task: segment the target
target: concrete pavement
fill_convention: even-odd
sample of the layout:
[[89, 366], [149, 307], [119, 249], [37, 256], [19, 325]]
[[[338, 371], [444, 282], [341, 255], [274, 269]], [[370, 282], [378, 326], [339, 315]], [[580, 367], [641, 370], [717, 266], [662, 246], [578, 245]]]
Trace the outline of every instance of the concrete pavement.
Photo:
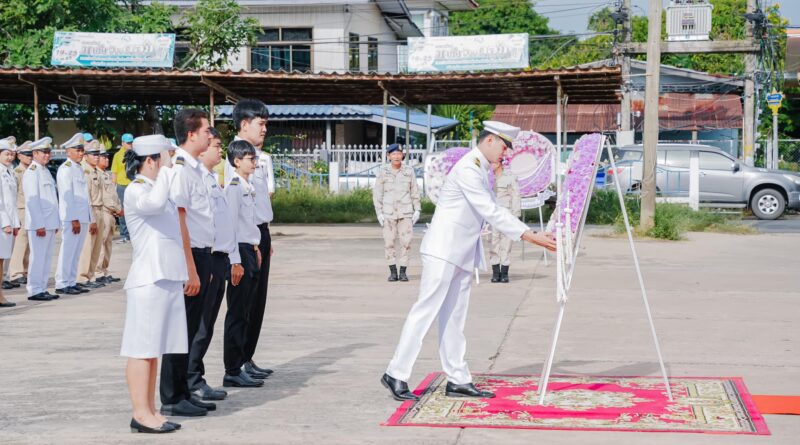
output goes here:
[[[391, 427], [380, 426], [398, 406], [378, 381], [394, 349], [406, 313], [416, 297], [419, 275], [418, 249], [421, 233], [415, 233], [409, 283], [387, 283], [379, 228], [370, 226], [273, 226], [275, 251], [267, 312], [257, 361], [276, 370], [263, 389], [236, 389], [206, 418], [183, 420], [184, 430], [156, 440], [172, 443], [378, 444], [531, 444], [795, 444], [800, 434], [800, 417], [766, 416], [772, 436], [729, 436], [688, 434]], [[797, 276], [800, 234], [758, 235], [691, 234], [686, 242], [643, 241], [637, 244], [669, 374], [676, 376], [742, 376], [753, 394], [800, 394], [800, 300]], [[129, 434], [130, 405], [124, 379], [125, 360], [118, 355], [126, 304], [120, 283], [79, 297], [64, 296], [55, 302], [29, 304], [20, 290], [6, 293], [19, 307], [0, 310], [0, 443], [145, 443], [145, 436]], [[594, 231], [584, 238], [554, 368], [558, 374], [658, 375], [658, 368], [626, 240]], [[490, 284], [486, 275], [473, 290], [467, 330], [468, 356], [472, 372], [538, 373], [545, 355], [556, 310], [552, 267], [545, 267], [530, 247], [523, 263], [515, 246], [510, 285]], [[440, 370], [434, 331], [427, 339], [410, 383], [413, 388], [427, 373]], [[206, 363], [210, 384], [222, 385], [222, 314]], [[115, 245], [112, 273], [123, 277], [130, 259], [130, 247]]]

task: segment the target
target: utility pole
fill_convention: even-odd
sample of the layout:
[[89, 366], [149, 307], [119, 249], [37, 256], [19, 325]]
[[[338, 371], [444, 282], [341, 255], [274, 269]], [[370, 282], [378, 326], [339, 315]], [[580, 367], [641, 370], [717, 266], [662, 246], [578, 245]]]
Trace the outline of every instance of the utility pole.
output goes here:
[[658, 116], [659, 108], [658, 104], [660, 88], [661, 31], [662, 0], [649, 0], [649, 7], [646, 80], [645, 99], [645, 116], [643, 140], [644, 144], [643, 157], [643, 173], [640, 192], [641, 202], [640, 225], [641, 230], [646, 231], [654, 227], [656, 184], [656, 171], [657, 147], [659, 135], [659, 127]]
[[[755, 130], [755, 108], [756, 110], [755, 89], [756, 57], [755, 53], [750, 52], [745, 54], [744, 104], [743, 115], [743, 128], [742, 132], [743, 146], [743, 151], [742, 156], [746, 165], [753, 166], [754, 162]], [[749, 20], [745, 22], [746, 26], [746, 40], [750, 42], [754, 41], [754, 24]], [[756, 0], [747, 0], [746, 9], [747, 14], [756, 12]]]
[[[621, 67], [621, 73], [623, 84], [622, 95], [622, 99], [620, 111], [621, 121], [620, 130], [624, 132], [631, 130], [631, 87], [630, 74], [631, 68], [630, 55], [619, 51], [618, 56], [618, 62]], [[631, 0], [623, 0], [622, 8], [619, 12], [623, 14], [622, 39], [627, 45], [632, 41], [632, 29]]]

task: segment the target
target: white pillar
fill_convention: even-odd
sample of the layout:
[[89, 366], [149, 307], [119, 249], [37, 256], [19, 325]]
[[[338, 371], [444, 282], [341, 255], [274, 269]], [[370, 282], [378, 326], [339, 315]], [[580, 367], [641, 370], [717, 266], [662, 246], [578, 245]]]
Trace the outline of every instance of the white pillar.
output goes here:
[[699, 151], [691, 151], [690, 154], [689, 200], [689, 204], [692, 209], [696, 211], [699, 210], [699, 192], [700, 188], [699, 181], [700, 176], [699, 165]]
[[329, 163], [329, 192], [336, 194], [339, 192], [339, 163], [334, 161]]

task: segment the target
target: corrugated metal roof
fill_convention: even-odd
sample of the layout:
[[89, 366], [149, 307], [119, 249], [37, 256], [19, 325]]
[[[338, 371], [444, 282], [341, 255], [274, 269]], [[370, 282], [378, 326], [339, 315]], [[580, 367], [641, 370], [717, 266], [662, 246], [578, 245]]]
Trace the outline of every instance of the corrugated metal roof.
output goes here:
[[393, 74], [362, 73], [299, 73], [244, 71], [209, 71], [141, 69], [51, 68], [0, 68], [0, 101], [7, 103], [33, 103], [33, 84], [37, 85], [40, 103], [57, 103], [60, 96], [73, 97], [77, 94], [92, 104], [207, 104], [212, 88], [216, 104], [224, 103], [227, 95], [258, 98], [268, 103], [284, 105], [299, 104], [346, 104], [355, 101], [366, 104], [382, 104], [384, 91], [410, 105], [436, 104], [466, 104], [555, 103], [557, 81], [561, 84], [571, 103], [618, 103], [621, 75], [618, 67], [474, 72]]
[[[357, 119], [375, 122], [382, 120], [383, 106], [341, 105], [268, 105], [271, 119], [280, 120], [328, 120]], [[440, 116], [431, 115], [431, 126], [436, 132], [451, 128], [459, 124], [458, 120]], [[389, 106], [387, 110], [387, 119], [395, 126], [403, 126], [394, 124], [405, 123], [405, 107]], [[409, 115], [409, 121], [412, 127], [418, 128], [427, 126], [427, 113], [411, 109]], [[218, 107], [216, 117], [222, 119], [230, 119], [234, 106], [226, 105]]]
[[[702, 94], [666, 93], [659, 98], [659, 125], [662, 130], [702, 130], [740, 128], [742, 121], [742, 106], [740, 96], [731, 94]], [[617, 117], [620, 111], [620, 104], [570, 104], [567, 108], [566, 116], [564, 120], [568, 131], [581, 133], [618, 130]], [[535, 105], [499, 105], [493, 115], [494, 119], [514, 125], [526, 130], [530, 130], [542, 133], [556, 133], [556, 114], [555, 105], [543, 104]], [[634, 129], [641, 131], [643, 127], [644, 101], [633, 99], [631, 109], [641, 115], [633, 118]]]

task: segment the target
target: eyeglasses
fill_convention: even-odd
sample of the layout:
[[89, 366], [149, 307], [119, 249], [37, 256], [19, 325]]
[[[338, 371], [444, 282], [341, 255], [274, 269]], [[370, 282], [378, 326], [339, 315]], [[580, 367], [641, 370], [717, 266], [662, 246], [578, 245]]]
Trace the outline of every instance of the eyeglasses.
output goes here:
[[257, 157], [247, 156], [245, 157], [243, 157], [242, 160], [245, 161], [255, 162], [259, 159]]

